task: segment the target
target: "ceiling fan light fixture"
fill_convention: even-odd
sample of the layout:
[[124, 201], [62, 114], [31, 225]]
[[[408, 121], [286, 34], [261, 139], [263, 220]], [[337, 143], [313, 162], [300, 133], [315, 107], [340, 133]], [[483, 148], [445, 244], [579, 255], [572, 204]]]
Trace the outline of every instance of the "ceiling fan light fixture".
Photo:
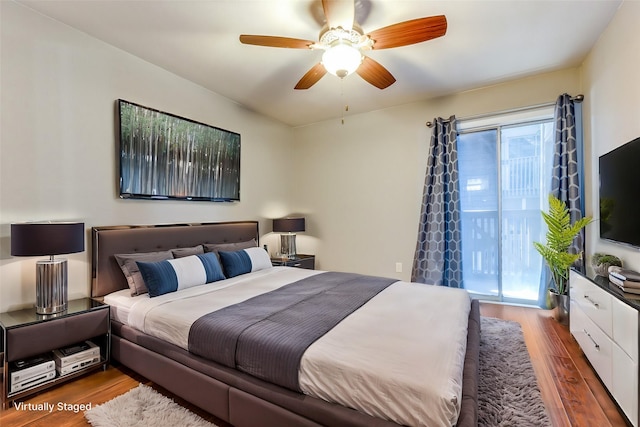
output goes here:
[[321, 0], [326, 22], [321, 29], [317, 43], [307, 40], [287, 37], [260, 35], [240, 35], [240, 42], [244, 44], [282, 48], [324, 50], [321, 62], [317, 63], [303, 75], [294, 88], [298, 90], [308, 89], [315, 84], [328, 72], [342, 79], [355, 71], [363, 80], [379, 89], [384, 89], [395, 83], [396, 79], [384, 66], [362, 53], [373, 49], [387, 49], [415, 44], [445, 36], [447, 29], [447, 21], [444, 15], [432, 16], [400, 22], [386, 26], [365, 34], [359, 24], [355, 19], [356, 5], [353, 0]]
[[347, 42], [341, 42], [329, 47], [324, 53], [322, 57], [322, 64], [328, 72], [340, 78], [343, 78], [356, 71], [362, 61], [362, 55], [360, 51]]

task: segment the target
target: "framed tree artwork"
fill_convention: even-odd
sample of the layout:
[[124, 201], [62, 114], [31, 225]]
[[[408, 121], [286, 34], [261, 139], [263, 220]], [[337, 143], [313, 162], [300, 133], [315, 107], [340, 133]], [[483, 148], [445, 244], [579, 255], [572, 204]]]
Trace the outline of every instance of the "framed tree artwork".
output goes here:
[[121, 198], [194, 200], [205, 201], [240, 201], [240, 134], [122, 100], [118, 100], [119, 156], [119, 194]]

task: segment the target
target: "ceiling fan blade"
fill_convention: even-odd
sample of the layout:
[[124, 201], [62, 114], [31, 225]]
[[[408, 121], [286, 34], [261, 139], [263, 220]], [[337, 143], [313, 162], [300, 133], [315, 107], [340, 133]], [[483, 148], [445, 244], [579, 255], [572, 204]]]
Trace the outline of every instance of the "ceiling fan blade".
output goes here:
[[251, 35], [240, 35], [239, 39], [241, 43], [246, 44], [271, 47], [303, 49], [309, 49], [311, 45], [316, 43], [312, 41], [292, 38], [275, 36]]
[[367, 35], [375, 42], [372, 49], [385, 49], [409, 45], [422, 42], [443, 36], [446, 32], [447, 28], [447, 21], [445, 15], [439, 15], [406, 21], [381, 28], [370, 33]]
[[320, 80], [327, 72], [322, 63], [318, 63], [307, 72], [300, 80], [295, 87], [296, 90], [308, 89]]
[[378, 62], [369, 57], [365, 56], [360, 66], [355, 72], [366, 81], [380, 89], [384, 89], [395, 83], [396, 80], [390, 72]]
[[334, 28], [341, 27], [345, 30], [350, 31], [353, 27], [355, 16], [355, 0], [322, 0], [323, 9], [329, 28]]

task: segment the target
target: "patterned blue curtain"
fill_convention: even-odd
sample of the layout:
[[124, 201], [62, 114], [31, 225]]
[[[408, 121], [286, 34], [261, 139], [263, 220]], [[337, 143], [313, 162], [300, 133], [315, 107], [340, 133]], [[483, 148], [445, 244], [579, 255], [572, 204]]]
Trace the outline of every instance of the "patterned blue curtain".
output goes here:
[[[570, 213], [571, 221], [574, 222], [584, 215], [584, 207], [582, 203], [582, 170], [583, 166], [582, 147], [581, 117], [581, 109], [577, 108], [580, 115], [576, 115], [576, 103], [571, 96], [565, 93], [557, 99], [554, 111], [555, 135], [551, 193], [566, 204]], [[574, 253], [584, 253], [584, 228], [574, 241], [570, 251]], [[540, 292], [540, 305], [545, 306], [547, 280], [542, 280]], [[581, 257], [575, 266], [584, 272], [584, 261]]]
[[457, 147], [456, 116], [452, 116], [447, 120], [440, 118], [434, 119], [433, 132], [430, 142], [417, 242], [413, 264], [411, 280], [415, 282], [459, 288], [463, 287], [462, 272], [460, 198]]
[[[566, 203], [570, 213], [571, 221], [575, 223], [584, 213], [581, 195], [581, 173], [583, 159], [579, 155], [581, 143], [577, 138], [578, 134], [577, 129], [576, 108], [574, 100], [567, 94], [563, 94], [557, 100], [554, 113], [555, 127], [555, 145], [551, 191], [553, 195]], [[584, 252], [584, 228], [574, 241], [571, 250], [574, 254]], [[584, 271], [584, 260], [580, 259], [578, 267]]]

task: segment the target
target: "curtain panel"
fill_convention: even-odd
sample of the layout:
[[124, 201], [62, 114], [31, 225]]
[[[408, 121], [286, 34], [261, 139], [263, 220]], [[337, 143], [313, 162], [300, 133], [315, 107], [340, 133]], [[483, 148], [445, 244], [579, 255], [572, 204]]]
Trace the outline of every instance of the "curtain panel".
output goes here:
[[412, 270], [411, 280], [414, 282], [459, 288], [463, 287], [462, 272], [460, 195], [459, 188], [459, 177], [456, 142], [457, 138], [456, 119], [453, 115], [449, 119], [435, 118], [431, 138], [423, 194], [417, 242]]
[[[566, 204], [569, 210], [572, 223], [581, 218], [584, 212], [581, 197], [581, 172], [583, 159], [579, 155], [581, 143], [578, 138], [575, 101], [566, 93], [559, 96], [556, 103], [554, 112], [555, 130], [555, 145], [552, 177], [551, 194]], [[575, 239], [570, 249], [571, 253], [584, 253], [584, 228]], [[584, 272], [584, 260], [582, 257], [575, 266]]]
[[[554, 128], [555, 126], [553, 164], [551, 186], [551, 194], [565, 203], [569, 211], [572, 224], [585, 214], [582, 198], [582, 182], [583, 156], [581, 123], [581, 117], [576, 117], [576, 102], [566, 93], [559, 96], [554, 107]], [[549, 302], [547, 298], [547, 290], [551, 281], [550, 273], [546, 267], [542, 274], [540, 284], [538, 306], [549, 309]], [[583, 228], [575, 238], [569, 250], [573, 253], [584, 253], [585, 232]], [[581, 257], [574, 266], [581, 271], [585, 271], [585, 260]]]

